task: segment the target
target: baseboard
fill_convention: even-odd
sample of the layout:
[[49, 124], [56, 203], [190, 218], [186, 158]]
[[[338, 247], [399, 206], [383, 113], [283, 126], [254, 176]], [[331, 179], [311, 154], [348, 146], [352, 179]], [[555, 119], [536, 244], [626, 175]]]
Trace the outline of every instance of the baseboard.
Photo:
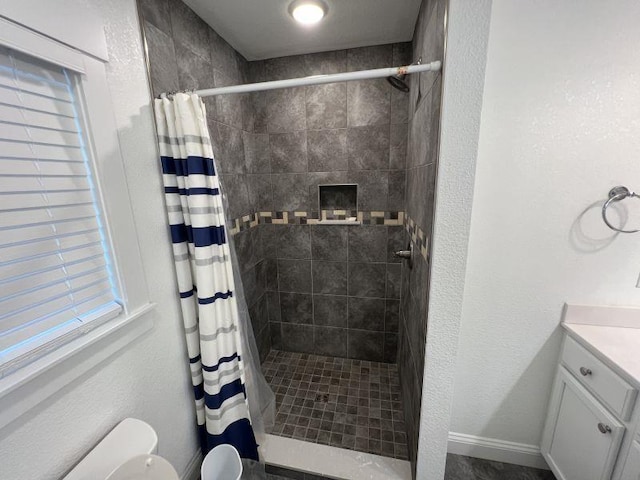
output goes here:
[[496, 439], [458, 433], [454, 432], [449, 432], [448, 451], [450, 453], [468, 456], [490, 460], [544, 469], [550, 469], [542, 456], [539, 446], [506, 441]]
[[203, 460], [202, 453], [198, 450], [189, 462], [186, 468], [184, 473], [181, 477], [181, 480], [198, 480], [200, 477], [200, 468]]

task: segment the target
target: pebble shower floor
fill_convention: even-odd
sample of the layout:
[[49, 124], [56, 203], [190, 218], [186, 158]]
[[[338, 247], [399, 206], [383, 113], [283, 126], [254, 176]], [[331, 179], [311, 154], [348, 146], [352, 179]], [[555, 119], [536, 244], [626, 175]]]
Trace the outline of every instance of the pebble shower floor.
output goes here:
[[400, 396], [400, 390], [397, 365], [391, 364], [347, 359], [272, 350], [262, 366], [266, 378], [276, 395], [276, 419], [273, 434], [342, 448], [407, 460], [406, 434]]

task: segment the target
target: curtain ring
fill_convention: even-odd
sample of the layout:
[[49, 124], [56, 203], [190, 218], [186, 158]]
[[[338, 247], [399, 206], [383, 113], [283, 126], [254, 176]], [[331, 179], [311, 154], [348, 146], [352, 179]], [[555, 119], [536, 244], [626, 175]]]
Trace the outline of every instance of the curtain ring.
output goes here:
[[638, 195], [634, 192], [630, 191], [627, 187], [623, 186], [616, 186], [609, 191], [609, 198], [604, 204], [602, 208], [602, 216], [603, 220], [608, 227], [613, 230], [617, 232], [624, 233], [635, 233], [640, 231], [640, 229], [630, 230], [624, 230], [616, 227], [611, 224], [608, 220], [606, 214], [607, 209], [611, 204], [622, 200], [629, 197], [634, 197], [638, 198]]

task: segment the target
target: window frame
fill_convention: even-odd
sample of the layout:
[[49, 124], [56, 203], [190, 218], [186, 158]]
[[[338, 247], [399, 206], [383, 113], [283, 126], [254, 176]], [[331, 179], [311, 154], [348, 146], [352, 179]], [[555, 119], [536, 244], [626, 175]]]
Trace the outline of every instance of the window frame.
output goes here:
[[[123, 310], [117, 317], [88, 325], [78, 336], [37, 357], [32, 362], [0, 376], [0, 429], [113, 354], [154, 326], [147, 313], [155, 307], [150, 301], [120, 147], [105, 66], [106, 44], [101, 23], [89, 15], [84, 24], [100, 25], [99, 29], [93, 28], [93, 38], [87, 42], [92, 46], [104, 44], [102, 50], [98, 49], [88, 54], [79, 49], [86, 39], [78, 35], [76, 48], [73, 48], [73, 39], [65, 38], [63, 43], [55, 39], [60, 29], [51, 21], [51, 31], [47, 31], [46, 8], [39, 13], [31, 4], [32, 29], [22, 16], [22, 9], [16, 7], [15, 12], [4, 12], [0, 18], [0, 45], [66, 68], [73, 71], [83, 124], [86, 128], [85, 136], [98, 209], [103, 213], [102, 225], [112, 264], [113, 280], [120, 295]], [[86, 12], [76, 12], [73, 24], [81, 21]], [[50, 3], [36, 0], [28, 3]], [[96, 53], [105, 52], [101, 59]], [[12, 13], [16, 22], [10, 20]]]

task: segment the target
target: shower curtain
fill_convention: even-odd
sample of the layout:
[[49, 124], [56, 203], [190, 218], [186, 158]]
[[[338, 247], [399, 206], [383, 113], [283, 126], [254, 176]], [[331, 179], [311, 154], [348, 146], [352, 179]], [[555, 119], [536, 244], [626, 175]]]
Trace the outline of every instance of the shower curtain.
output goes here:
[[165, 95], [154, 101], [167, 210], [171, 233], [178, 286], [195, 398], [197, 421], [202, 449], [204, 454], [217, 445], [225, 443], [233, 445], [244, 459], [258, 460], [258, 443], [264, 434], [265, 424], [273, 421], [275, 406], [274, 395], [260, 371], [259, 359], [241, 283], [233, 243], [228, 234], [223, 200], [206, 121], [205, 105], [196, 94], [179, 93], [169, 97]]

